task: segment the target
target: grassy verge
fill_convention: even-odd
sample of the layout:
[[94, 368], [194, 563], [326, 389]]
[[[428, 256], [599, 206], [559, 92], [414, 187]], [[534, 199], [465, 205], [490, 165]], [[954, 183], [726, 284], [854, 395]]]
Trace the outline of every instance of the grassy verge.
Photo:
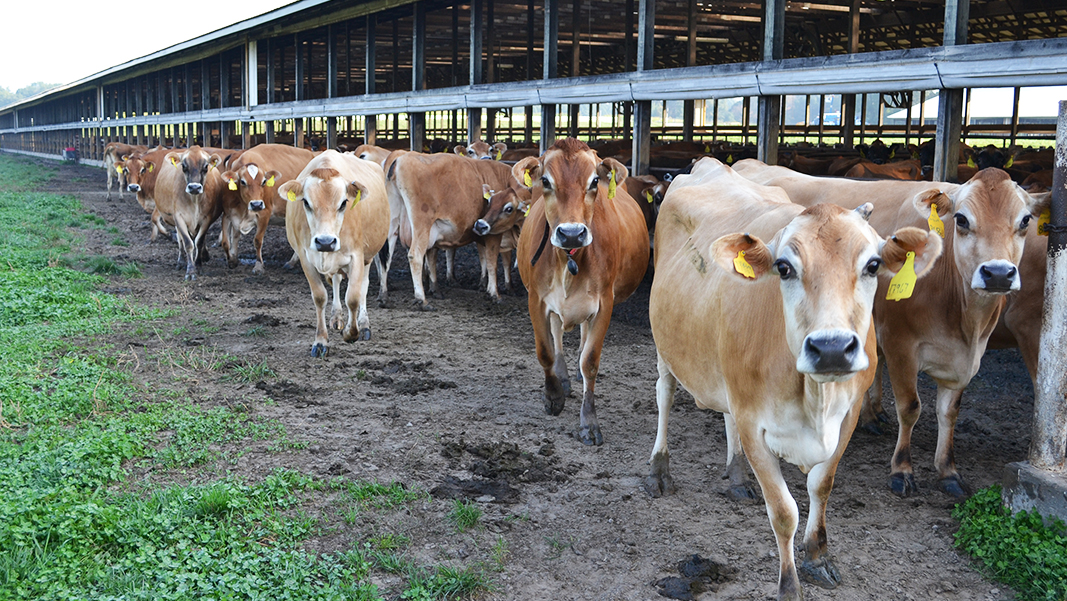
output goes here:
[[[482, 567], [420, 567], [405, 555], [406, 537], [385, 532], [326, 554], [308, 553], [301, 543], [369, 513], [387, 516], [427, 497], [400, 485], [317, 479], [283, 468], [256, 482], [193, 471], [190, 481], [207, 483], [165, 486], [148, 480], [129, 481], [133, 469], [195, 469], [226, 455], [224, 449], [252, 440], [270, 440], [281, 449], [294, 449], [281, 423], [261, 420], [238, 407], [201, 408], [178, 391], [147, 389], [127, 375], [121, 357], [92, 339], [134, 319], [162, 330], [161, 317], [98, 290], [105, 279], [96, 273], [116, 273], [70, 257], [78, 239], [72, 228], [100, 227], [97, 219], [84, 217], [78, 199], [39, 192], [56, 171], [26, 160], [0, 156], [0, 359], [0, 600], [165, 599], [381, 599], [376, 579], [390, 582], [391, 595], [417, 600], [469, 598], [489, 587]], [[221, 376], [242, 382], [273, 375], [268, 366], [233, 359], [200, 365], [197, 357], [185, 357], [192, 370], [223, 372]]]
[[1013, 514], [1002, 505], [1000, 485], [995, 485], [977, 493], [954, 510], [953, 517], [961, 522], [956, 537], [955, 546], [969, 554], [979, 563], [988, 576], [1013, 588], [1017, 592], [1019, 601], [1062, 601], [1067, 598], [1067, 531], [1063, 522], [1058, 520], [1047, 526], [1036, 511]]

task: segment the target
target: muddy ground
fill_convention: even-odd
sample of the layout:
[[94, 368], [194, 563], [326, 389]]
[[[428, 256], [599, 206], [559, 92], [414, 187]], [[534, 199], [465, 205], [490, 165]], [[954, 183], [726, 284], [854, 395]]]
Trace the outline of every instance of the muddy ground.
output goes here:
[[[306, 545], [315, 552], [350, 548], [368, 528], [397, 528], [411, 538], [410, 554], [426, 565], [486, 559], [493, 544], [509, 549], [490, 599], [657, 599], [656, 580], [679, 576], [679, 563], [696, 553], [725, 565], [697, 599], [768, 599], [775, 595], [778, 563], [764, 504], [729, 501], [722, 475], [726, 446], [721, 415], [696, 409], [687, 393], [681, 391], [671, 418], [670, 441], [676, 495], [653, 500], [641, 488], [656, 430], [656, 355], [646, 312], [651, 276], [631, 299], [616, 308], [604, 348], [596, 402], [606, 444], [592, 449], [574, 439], [581, 396], [572, 395], [561, 417], [546, 416], [541, 405], [542, 372], [534, 356], [533, 337], [521, 284], [496, 305], [479, 290], [474, 251], [459, 252], [458, 281], [430, 313], [415, 310], [406, 258], [398, 254], [389, 277], [391, 301], [387, 308], [369, 304], [373, 340], [346, 345], [335, 332], [325, 361], [308, 355], [314, 335], [314, 309], [304, 274], [281, 268], [291, 254], [282, 227], [267, 232], [265, 275], [251, 275], [251, 238], [241, 240], [243, 265], [230, 271], [217, 248], [196, 282], [183, 282], [175, 243], [165, 239], [148, 246], [148, 217], [129, 195], [106, 203], [102, 169], [64, 165], [55, 190], [73, 194], [121, 234], [91, 230], [82, 251], [140, 264], [144, 278], [113, 280], [109, 290], [144, 305], [178, 310], [150, 334], [128, 327], [101, 341], [128, 355], [124, 364], [148, 389], [173, 388], [203, 404], [242, 404], [255, 416], [281, 420], [292, 439], [308, 446], [281, 453], [268, 451], [269, 443], [250, 443], [238, 461], [209, 467], [213, 475], [136, 474], [144, 479], [216, 477], [226, 473], [255, 479], [279, 465], [316, 475], [399, 482], [425, 490], [465, 481], [492, 482], [497, 487], [469, 493], [483, 505], [483, 530], [458, 536], [445, 519], [452, 502], [431, 498], [389, 524], [341, 524]], [[925, 408], [912, 443], [920, 495], [903, 501], [889, 493], [887, 482], [895, 423], [880, 437], [857, 431], [840, 465], [827, 516], [830, 546], [844, 581], [830, 592], [805, 584], [807, 599], [1012, 599], [1014, 593], [985, 579], [952, 546], [954, 501], [937, 490], [932, 462], [937, 432], [931, 382], [921, 381]], [[1033, 396], [1025, 369], [1016, 351], [989, 352], [965, 396], [957, 430], [956, 455], [962, 477], [977, 488], [997, 483], [1006, 463], [1026, 458]], [[277, 375], [245, 384], [212, 373], [193, 374], [159, 366], [161, 353], [195, 352], [237, 356], [249, 364], [266, 365]], [[785, 473], [805, 520], [807, 504], [802, 473], [786, 464]], [[577, 331], [567, 335], [568, 362], [574, 370]], [[386, 593], [395, 581], [379, 583]]]

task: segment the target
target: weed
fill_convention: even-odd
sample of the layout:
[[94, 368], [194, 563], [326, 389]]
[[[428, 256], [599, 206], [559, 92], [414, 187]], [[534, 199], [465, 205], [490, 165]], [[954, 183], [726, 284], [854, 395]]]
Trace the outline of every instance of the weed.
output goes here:
[[257, 338], [267, 337], [268, 333], [265, 327], [257, 325], [250, 328], [246, 331], [241, 334], [243, 336]]
[[490, 551], [492, 562], [496, 571], [503, 571], [508, 559], [511, 554], [507, 540], [502, 536], [498, 536]]
[[418, 570], [409, 575], [408, 587], [401, 595], [401, 599], [413, 601], [435, 601], [441, 599], [452, 599], [469, 598], [483, 591], [491, 590], [491, 585], [485, 575], [478, 571], [441, 566], [432, 571]]
[[379, 551], [396, 551], [407, 547], [411, 542], [410, 538], [403, 535], [395, 534], [384, 534], [379, 536], [371, 538], [369, 542], [372, 548]]
[[386, 485], [375, 482], [355, 482], [343, 480], [338, 480], [330, 485], [336, 489], [341, 489], [346, 491], [352, 499], [363, 505], [383, 509], [394, 509], [414, 500], [426, 497], [426, 493], [408, 490], [401, 484], [396, 482]]
[[482, 515], [482, 510], [475, 503], [462, 500], [456, 499], [448, 516], [451, 521], [458, 531], [462, 532], [477, 526]]
[[120, 236], [116, 236], [109, 242], [113, 246], [128, 247], [129, 243], [124, 238]]
[[367, 372], [362, 369], [357, 370], [357, 371], [355, 376], [358, 381], [362, 381], [366, 379], [367, 377]]
[[549, 536], [547, 535], [543, 537], [549, 548], [549, 552], [546, 558], [549, 559], [558, 559], [562, 554], [562, 552], [571, 546], [571, 542], [566, 542], [559, 536]]
[[232, 366], [235, 373], [235, 378], [239, 381], [251, 383], [263, 380], [269, 378], [276, 378], [277, 374], [263, 361], [258, 364], [244, 364]]

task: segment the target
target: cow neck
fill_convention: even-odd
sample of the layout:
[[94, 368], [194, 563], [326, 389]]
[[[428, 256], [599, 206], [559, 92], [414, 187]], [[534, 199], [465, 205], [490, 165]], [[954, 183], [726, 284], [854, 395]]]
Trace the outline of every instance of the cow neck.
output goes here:
[[937, 261], [945, 266], [945, 270], [935, 282], [942, 291], [949, 290], [954, 298], [950, 302], [960, 312], [959, 327], [959, 335], [970, 347], [975, 348], [979, 354], [984, 353], [985, 346], [993, 330], [1006, 303], [1006, 295], [983, 295], [969, 287], [970, 278], [961, 274], [956, 266], [953, 245], [955, 232], [951, 232], [944, 245], [945, 250]]
[[540, 243], [537, 250], [531, 260], [531, 266], [536, 265], [545, 247], [548, 240], [550, 227], [546, 216], [544, 223], [544, 232]]

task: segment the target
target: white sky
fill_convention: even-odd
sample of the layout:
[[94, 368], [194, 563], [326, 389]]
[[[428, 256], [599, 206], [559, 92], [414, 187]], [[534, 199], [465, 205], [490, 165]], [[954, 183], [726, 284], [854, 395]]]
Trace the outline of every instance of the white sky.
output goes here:
[[[1059, 117], [1059, 101], [1067, 99], [1067, 86], [1048, 86], [1023, 88], [1020, 95], [1019, 112], [1021, 117]], [[987, 88], [972, 90], [969, 116], [973, 118], [1011, 117], [1014, 99], [1014, 88]], [[924, 102], [923, 114], [925, 119], [936, 119], [938, 108], [938, 96]], [[905, 109], [886, 116], [895, 119], [906, 119], [907, 113]], [[919, 110], [917, 103], [912, 110], [912, 117], [917, 123]]]
[[37, 81], [66, 84], [111, 67], [288, 4], [295, 0], [182, 0], [177, 2], [96, 2], [81, 0], [3, 1], [4, 32], [0, 39], [0, 85], [14, 91]]

